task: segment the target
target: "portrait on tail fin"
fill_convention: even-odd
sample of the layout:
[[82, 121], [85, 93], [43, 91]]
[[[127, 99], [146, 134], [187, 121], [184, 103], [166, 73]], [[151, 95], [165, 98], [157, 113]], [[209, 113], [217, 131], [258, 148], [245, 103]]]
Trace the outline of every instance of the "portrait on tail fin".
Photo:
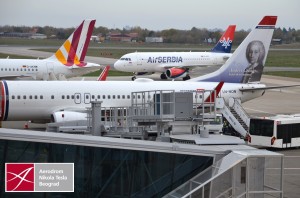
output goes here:
[[246, 57], [249, 63], [249, 66], [245, 69], [243, 77], [241, 83], [256, 82], [260, 81], [264, 66], [263, 63], [265, 57], [265, 53], [266, 54], [264, 45], [261, 41], [255, 40], [251, 42], [250, 42], [247, 47], [246, 50]]

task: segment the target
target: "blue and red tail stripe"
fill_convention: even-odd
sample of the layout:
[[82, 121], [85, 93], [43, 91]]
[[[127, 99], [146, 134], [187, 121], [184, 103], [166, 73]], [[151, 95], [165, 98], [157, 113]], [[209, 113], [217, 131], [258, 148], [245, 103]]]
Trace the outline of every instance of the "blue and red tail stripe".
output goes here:
[[1, 87], [2, 85], [1, 93], [2, 97], [1, 104], [1, 120], [5, 121], [6, 119], [7, 121], [9, 106], [9, 94], [8, 87], [6, 81], [3, 80], [1, 84], [2, 84]]

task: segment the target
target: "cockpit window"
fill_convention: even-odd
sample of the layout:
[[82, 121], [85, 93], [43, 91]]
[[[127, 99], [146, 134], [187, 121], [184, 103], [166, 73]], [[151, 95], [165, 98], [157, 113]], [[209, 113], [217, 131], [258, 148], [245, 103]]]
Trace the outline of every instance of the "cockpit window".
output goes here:
[[131, 61], [131, 58], [122, 58], [119, 60], [130, 61]]

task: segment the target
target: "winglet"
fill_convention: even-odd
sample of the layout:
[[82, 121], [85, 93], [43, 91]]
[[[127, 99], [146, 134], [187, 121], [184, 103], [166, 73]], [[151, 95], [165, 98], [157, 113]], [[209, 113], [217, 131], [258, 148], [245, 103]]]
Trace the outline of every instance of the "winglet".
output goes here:
[[110, 71], [110, 67], [108, 64], [103, 70], [97, 79], [97, 81], [106, 81], [106, 77], [108, 76], [109, 69]]
[[229, 25], [227, 29], [221, 37], [218, 42], [215, 46], [211, 51], [214, 52], [230, 53], [231, 51], [232, 44], [234, 37], [234, 36], [236, 25]]
[[215, 98], [216, 97], [218, 96], [220, 92], [222, 87], [224, 84], [224, 82], [220, 82], [207, 98], [206, 97], [205, 103], [214, 102]]
[[75, 65], [80, 66], [85, 66], [86, 64], [84, 61], [92, 33], [95, 23], [96, 20], [84, 20], [74, 31], [64, 43], [56, 52], [54, 55], [49, 58], [50, 59], [54, 59], [58, 61], [67, 66], [71, 66]]

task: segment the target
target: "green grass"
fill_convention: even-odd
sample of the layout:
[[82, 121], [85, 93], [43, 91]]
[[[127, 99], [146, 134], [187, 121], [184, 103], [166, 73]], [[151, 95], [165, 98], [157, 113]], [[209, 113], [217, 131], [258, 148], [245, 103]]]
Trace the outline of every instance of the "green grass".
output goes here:
[[300, 50], [296, 51], [291, 51], [281, 50], [279, 51], [269, 51], [268, 58], [267, 56], [266, 66], [270, 66], [274, 67], [278, 66], [293, 67], [300, 67]]
[[[134, 75], [130, 72], [124, 72], [112, 70], [110, 70], [108, 74], [108, 76], [131, 76]], [[92, 72], [88, 74], [82, 75], [85, 76], [91, 77], [98, 76], [100, 75], [100, 72], [102, 72], [102, 69], [101, 71], [98, 71]]]
[[[213, 46], [202, 45], [180, 44], [171, 44], [161, 43], [157, 44], [141, 43], [129, 43], [111, 42], [107, 42], [101, 43], [91, 42], [87, 54], [88, 56], [101, 57], [111, 58], [118, 59], [125, 54], [137, 51], [141, 52], [145, 52], [164, 51], [206, 51]], [[266, 63], [266, 67], [270, 66], [273, 67], [279, 66], [294, 67], [300, 67], [300, 43], [289, 44], [275, 45], [271, 46], [271, 49], [277, 49], [275, 50], [270, 50], [268, 56]], [[42, 40], [26, 39], [4, 38], [0, 38], [0, 45], [25, 45], [32, 46], [33, 50], [35, 46], [49, 46], [49, 48], [43, 49], [35, 49], [39, 51], [54, 52], [63, 44], [64, 40], [48, 39]], [[269, 72], [264, 74], [287, 76], [292, 77], [299, 78], [298, 72]], [[6, 54], [0, 54], [0, 58], [5, 58], [9, 56], [9, 58], [38, 58], [36, 57], [20, 56], [16, 55]], [[122, 75], [129, 76], [133, 73], [119, 72], [110, 70], [109, 76], [118, 76]], [[99, 71], [94, 73], [88, 74], [87, 76], [99, 76]], [[287, 49], [295, 49], [293, 50], [285, 50]]]
[[278, 76], [285, 77], [296, 78], [300, 78], [300, 72], [296, 71], [278, 71], [274, 72], [264, 72], [264, 74], [269, 75]]
[[11, 59], [36, 59], [37, 57], [26, 56], [18, 55], [10, 54], [0, 53], [0, 58], [5, 58], [9, 57]]

